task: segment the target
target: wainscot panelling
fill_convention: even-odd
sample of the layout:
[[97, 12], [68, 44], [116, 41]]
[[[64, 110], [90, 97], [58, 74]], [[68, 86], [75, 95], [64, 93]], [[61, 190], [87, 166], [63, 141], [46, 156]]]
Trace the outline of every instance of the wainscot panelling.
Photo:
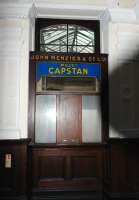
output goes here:
[[139, 140], [137, 139], [111, 139], [109, 145], [109, 147], [105, 153], [105, 161], [107, 162], [105, 175], [104, 178], [104, 191], [110, 199], [139, 199], [139, 147]]
[[27, 147], [29, 140], [27, 139], [23, 139], [21, 140], [0, 140], [0, 199], [3, 200], [17, 200], [15, 199], [26, 200], [27, 198]]
[[[73, 146], [69, 146], [67, 147], [62, 145], [54, 146], [45, 146], [33, 145], [29, 147], [30, 151], [31, 161], [32, 161], [31, 168], [32, 180], [31, 184], [32, 192], [32, 198], [34, 199], [43, 197], [49, 200], [48, 196], [51, 196], [52, 194], [50, 191], [53, 191], [53, 195], [56, 199], [58, 198], [65, 199], [72, 195], [71, 199], [78, 198], [82, 196], [82, 199], [86, 199], [96, 197], [97, 194], [97, 198], [101, 199], [100, 196], [102, 197], [103, 185], [103, 157], [104, 145], [96, 144], [92, 145], [85, 145], [81, 146], [77, 145]], [[71, 192], [74, 191], [74, 193]]]

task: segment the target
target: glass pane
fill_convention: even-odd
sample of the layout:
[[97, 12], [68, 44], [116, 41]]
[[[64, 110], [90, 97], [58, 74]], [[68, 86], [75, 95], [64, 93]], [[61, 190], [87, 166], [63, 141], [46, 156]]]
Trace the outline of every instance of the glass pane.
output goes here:
[[82, 96], [82, 139], [83, 143], [97, 142], [101, 142], [101, 123], [100, 108], [100, 97], [96, 96]]
[[[72, 52], [77, 53], [90, 53], [94, 52], [94, 47], [92, 46], [85, 46], [82, 45], [78, 46], [68, 46], [68, 52], [71, 52], [74, 53]], [[71, 51], [71, 49], [72, 49], [72, 50]]]
[[[86, 28], [81, 26], [75, 25], [68, 25], [68, 52], [83, 52], [90, 53], [94, 52], [94, 32], [89, 30]], [[80, 47], [78, 46], [82, 46], [81, 50], [76, 47]], [[85, 49], [89, 46], [92, 48], [89, 49]], [[84, 51], [82, 51], [83, 48]]]
[[40, 80], [38, 81], [37, 82], [37, 88], [36, 86], [37, 92], [44, 92], [49, 90], [62, 91], [68, 91], [91, 92], [99, 92], [100, 90], [99, 86], [99, 82], [96, 78], [96, 77], [78, 77], [48, 77], [42, 76]]
[[36, 113], [35, 130], [35, 142], [38, 143], [56, 143], [56, 95], [38, 95], [36, 98]]
[[40, 51], [45, 52], [62, 52], [60, 53], [64, 52], [62, 53], [67, 52], [67, 45], [40, 45]]
[[85, 27], [73, 24], [74, 25], [66, 24], [57, 24], [59, 25], [54, 25], [44, 28], [43, 27], [40, 31], [40, 50], [43, 52], [61, 52], [65, 53], [69, 52], [74, 53], [94, 53], [95, 51], [95, 36], [94, 31], [92, 31], [88, 29]]
[[59, 24], [61, 25], [56, 25], [50, 26], [46, 28], [41, 29], [40, 32], [40, 44], [59, 44], [60, 42], [68, 44], [67, 43], [67, 36], [66, 38], [67, 32], [67, 25], [65, 24]]

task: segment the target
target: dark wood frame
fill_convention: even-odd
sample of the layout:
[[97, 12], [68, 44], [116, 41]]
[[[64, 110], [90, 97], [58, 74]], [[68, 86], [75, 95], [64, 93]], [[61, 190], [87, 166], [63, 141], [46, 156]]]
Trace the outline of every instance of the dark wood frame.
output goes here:
[[[97, 62], [96, 60], [95, 63], [99, 63], [101, 64], [101, 102], [102, 120], [102, 143], [107, 143], [108, 137], [108, 125], [109, 127], [108, 116], [108, 66], [107, 68], [108, 63], [107, 58], [107, 54], [80, 54], [78, 55], [82, 57], [87, 56], [93, 56], [97, 58], [99, 58]], [[29, 105], [28, 124], [28, 128], [29, 138], [32, 138], [32, 143], [35, 144], [35, 99], [36, 93], [35, 76], [36, 70], [35, 72], [36, 66], [36, 61], [38, 60], [34, 60], [30, 59], [29, 79]], [[48, 94], [79, 94], [94, 95], [98, 95], [98, 93], [86, 93], [80, 92], [82, 93], [68, 92], [60, 92], [56, 91], [56, 93], [53, 91], [49, 91]], [[38, 56], [49, 55], [53, 55], [57, 56], [58, 55], [62, 55], [64, 54], [47, 54], [38, 52], [31, 52], [30, 57], [30, 58], [34, 55], [40, 55]], [[100, 62], [100, 58], [103, 57], [105, 58], [105, 62], [102, 61]], [[74, 56], [74, 54], [65, 54], [65, 55]]]
[[40, 51], [40, 29], [44, 27], [47, 27], [52, 25], [63, 24], [74, 24], [78, 25], [83, 26], [95, 32], [95, 53], [100, 53], [100, 25], [99, 21], [95, 20], [80, 20], [64, 19], [56, 19], [38, 18], [36, 19], [35, 28], [35, 49], [36, 51]]

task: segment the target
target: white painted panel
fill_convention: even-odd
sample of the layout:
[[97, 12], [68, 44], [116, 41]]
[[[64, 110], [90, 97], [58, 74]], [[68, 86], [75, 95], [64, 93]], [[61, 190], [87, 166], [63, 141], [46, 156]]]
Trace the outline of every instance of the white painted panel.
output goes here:
[[8, 60], [0, 59], [0, 64], [1, 62], [0, 69], [0, 91], [1, 95], [0, 102], [0, 111], [1, 109], [0, 118], [0, 128], [6, 128], [4, 129], [10, 128], [14, 128], [14, 129], [18, 128], [19, 106], [19, 68], [18, 70], [19, 63], [18, 59], [14, 59], [10, 58]]
[[[5, 139], [12, 138], [12, 139], [21, 138], [27, 138], [27, 123], [28, 101], [28, 87], [29, 51], [29, 19], [8, 19], [0, 18], [0, 41], [1, 39], [0, 48], [0, 91], [1, 95], [0, 102], [0, 139], [4, 139], [4, 133], [5, 135]], [[15, 131], [15, 137], [13, 136]]]

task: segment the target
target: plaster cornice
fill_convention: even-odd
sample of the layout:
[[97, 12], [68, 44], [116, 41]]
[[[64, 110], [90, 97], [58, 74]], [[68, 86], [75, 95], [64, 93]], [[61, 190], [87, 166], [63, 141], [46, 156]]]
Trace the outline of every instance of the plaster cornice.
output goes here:
[[93, 5], [83, 5], [65, 3], [59, 3], [53, 4], [55, 3], [47, 0], [29, 0], [24, 2], [20, 1], [20, 3], [8, 3], [10, 2], [5, 0], [5, 1], [0, 2], [0, 18], [34, 18], [38, 17], [51, 18], [58, 18], [85, 19], [90, 19], [103, 20], [101, 21], [108, 20], [108, 19], [115, 22], [136, 23], [138, 23], [139, 17], [139, 1], [136, 5], [135, 8], [124, 8], [112, 7], [110, 3], [106, 5], [99, 6]]

